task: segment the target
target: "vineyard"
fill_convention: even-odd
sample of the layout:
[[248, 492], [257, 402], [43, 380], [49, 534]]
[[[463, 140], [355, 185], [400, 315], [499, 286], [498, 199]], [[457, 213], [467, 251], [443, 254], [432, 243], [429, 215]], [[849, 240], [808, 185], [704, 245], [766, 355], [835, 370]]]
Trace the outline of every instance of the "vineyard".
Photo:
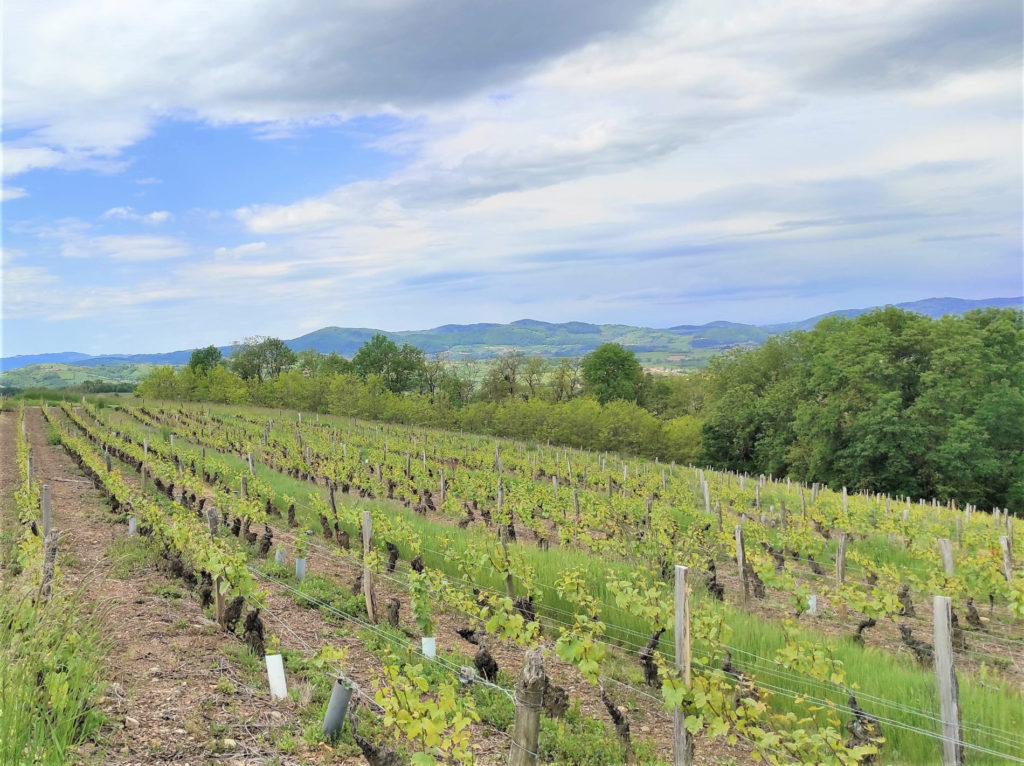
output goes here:
[[[1024, 762], [1024, 576], [1013, 563], [1023, 537], [1007, 511], [866, 493], [592, 452], [277, 410], [99, 399], [41, 407], [39, 420], [103, 496], [119, 538], [135, 538], [222, 632], [245, 643], [238, 661], [260, 676], [265, 705], [291, 705], [302, 743], [265, 737], [266, 756], [330, 762], [411, 763], [845, 763]], [[16, 414], [18, 571], [31, 578], [24, 610], [36, 616], [63, 581], [46, 497], [33, 478], [24, 409]], [[308, 698], [268, 691], [263, 657], [282, 656], [286, 680], [304, 678]], [[341, 734], [327, 726], [338, 688], [353, 695]], [[98, 680], [89, 679], [67, 710], [87, 710]], [[67, 736], [85, 742], [100, 723], [97, 719]], [[1, 747], [13, 741], [0, 725]]]

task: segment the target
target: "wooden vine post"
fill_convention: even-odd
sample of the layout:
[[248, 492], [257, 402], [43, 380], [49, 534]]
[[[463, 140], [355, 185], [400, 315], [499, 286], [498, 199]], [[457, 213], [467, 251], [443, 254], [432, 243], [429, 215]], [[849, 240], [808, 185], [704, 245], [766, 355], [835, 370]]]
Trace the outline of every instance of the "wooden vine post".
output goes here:
[[1009, 536], [1000, 536], [1000, 542], [1002, 553], [1002, 560], [1003, 574], [1007, 582], [1013, 581], [1013, 554]]
[[954, 668], [952, 642], [952, 606], [950, 597], [942, 596], [933, 596], [933, 609], [934, 663], [940, 701], [942, 732], [943, 766], [964, 766], [964, 752], [960, 710], [958, 696], [958, 684]]
[[499, 537], [504, 555], [506, 571], [504, 579], [507, 597], [514, 600], [515, 594], [514, 581], [510, 563], [508, 541], [508, 532], [506, 526], [499, 526]]
[[371, 623], [376, 623], [375, 595], [372, 570], [369, 564], [369, 555], [372, 548], [372, 515], [370, 511], [363, 511], [362, 518], [363, 555], [364, 562], [362, 584], [368, 617]]
[[[845, 564], [848, 536], [845, 531], [840, 531], [838, 537], [836, 559], [836, 585], [838, 591], [845, 582]], [[845, 602], [841, 597], [838, 605], [840, 618], [845, 620], [847, 612], [847, 607]]]
[[951, 541], [947, 538], [939, 538], [938, 543], [944, 571], [946, 575], [953, 575], [954, 571], [954, 566], [952, 546]]
[[58, 549], [58, 545], [60, 534], [59, 530], [54, 529], [44, 536], [43, 549], [44, 554], [42, 568], [41, 591], [42, 598], [48, 601], [51, 596], [55, 574], [55, 566]]
[[51, 532], [51, 492], [49, 484], [42, 484], [42, 491], [41, 505], [43, 534], [44, 538]]
[[[692, 683], [691, 667], [690, 616], [687, 581], [688, 567], [677, 565], [675, 569], [675, 620], [674, 624], [675, 644], [675, 664], [686, 686], [690, 687]], [[673, 712], [673, 766], [690, 766], [693, 762], [693, 737], [685, 726], [685, 711], [677, 707]]]
[[535, 766], [538, 762], [538, 754], [540, 723], [544, 692], [547, 686], [547, 678], [544, 665], [543, 649], [538, 647], [528, 651], [515, 689], [515, 708], [511, 750], [509, 760], [510, 766]]
[[740, 577], [743, 585], [743, 603], [746, 604], [749, 598], [749, 585], [745, 563], [745, 552], [743, 536], [743, 529], [742, 525], [735, 525], [736, 558]]

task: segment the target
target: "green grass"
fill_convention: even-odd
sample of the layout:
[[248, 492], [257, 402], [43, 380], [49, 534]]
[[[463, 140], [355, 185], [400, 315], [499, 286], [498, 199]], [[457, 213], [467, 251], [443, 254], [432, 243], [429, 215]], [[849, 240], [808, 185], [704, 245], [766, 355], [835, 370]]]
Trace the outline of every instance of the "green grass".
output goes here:
[[94, 706], [103, 686], [101, 670], [104, 666], [106, 644], [92, 616], [86, 610], [77, 593], [58, 593], [50, 603], [34, 604], [35, 590], [9, 583], [0, 594], [0, 752], [0, 764], [63, 764], [72, 760], [72, 748], [88, 740], [104, 722], [104, 715]]

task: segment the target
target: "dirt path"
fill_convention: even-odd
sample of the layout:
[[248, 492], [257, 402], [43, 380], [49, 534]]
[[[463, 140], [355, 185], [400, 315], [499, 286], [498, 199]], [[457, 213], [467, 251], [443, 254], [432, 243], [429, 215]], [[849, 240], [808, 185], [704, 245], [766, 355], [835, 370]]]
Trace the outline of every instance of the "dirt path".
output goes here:
[[[110, 719], [99, 742], [83, 746], [80, 752], [82, 762], [110, 764], [148, 764], [152, 763], [299, 764], [312, 759], [283, 754], [269, 740], [273, 729], [291, 732], [301, 746], [297, 712], [292, 704], [272, 704], [264, 688], [251, 688], [228, 655], [238, 644], [204, 616], [197, 603], [187, 596], [173, 598], [182, 591], [152, 567], [135, 568], [128, 579], [119, 579], [127, 565], [112, 554], [115, 541], [127, 534], [126, 526], [112, 524], [102, 495], [78, 470], [64, 449], [45, 443], [45, 423], [39, 410], [33, 407], [27, 417], [39, 479], [51, 486], [54, 527], [63, 530], [60, 565], [65, 589], [81, 587], [86, 598], [100, 603], [110, 645], [107, 695], [99, 703]], [[5, 415], [2, 420], [6, 439], [12, 419]]]

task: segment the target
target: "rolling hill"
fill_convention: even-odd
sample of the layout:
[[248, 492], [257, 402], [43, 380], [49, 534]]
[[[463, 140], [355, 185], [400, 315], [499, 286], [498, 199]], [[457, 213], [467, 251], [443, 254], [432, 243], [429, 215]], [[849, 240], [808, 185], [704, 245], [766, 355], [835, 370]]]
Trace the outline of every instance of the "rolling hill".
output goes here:
[[[384, 332], [397, 343], [409, 343], [429, 354], [447, 352], [453, 360], [485, 359], [516, 347], [527, 354], [554, 357], [584, 355], [602, 343], [617, 342], [634, 350], [646, 367], [691, 370], [703, 366], [709, 357], [727, 348], [759, 345], [774, 334], [809, 329], [826, 316], [838, 315], [854, 317], [877, 307], [840, 310], [794, 322], [762, 326], [720, 320], [700, 325], [677, 325], [663, 329], [578, 322], [554, 323], [525, 319], [506, 324], [486, 323], [441, 326], [424, 330]], [[0, 358], [0, 386], [67, 385], [89, 379], [119, 381], [140, 379], [152, 364], [187, 364], [191, 349], [164, 353], [90, 356], [76, 351]], [[310, 349], [323, 353], [334, 352], [351, 357], [378, 329], [326, 327], [285, 342], [295, 351]], [[985, 307], [1023, 307], [1024, 297], [971, 300], [955, 298], [935, 298], [900, 304], [896, 307], [935, 317]], [[229, 356], [232, 346], [222, 346], [220, 351]]]

